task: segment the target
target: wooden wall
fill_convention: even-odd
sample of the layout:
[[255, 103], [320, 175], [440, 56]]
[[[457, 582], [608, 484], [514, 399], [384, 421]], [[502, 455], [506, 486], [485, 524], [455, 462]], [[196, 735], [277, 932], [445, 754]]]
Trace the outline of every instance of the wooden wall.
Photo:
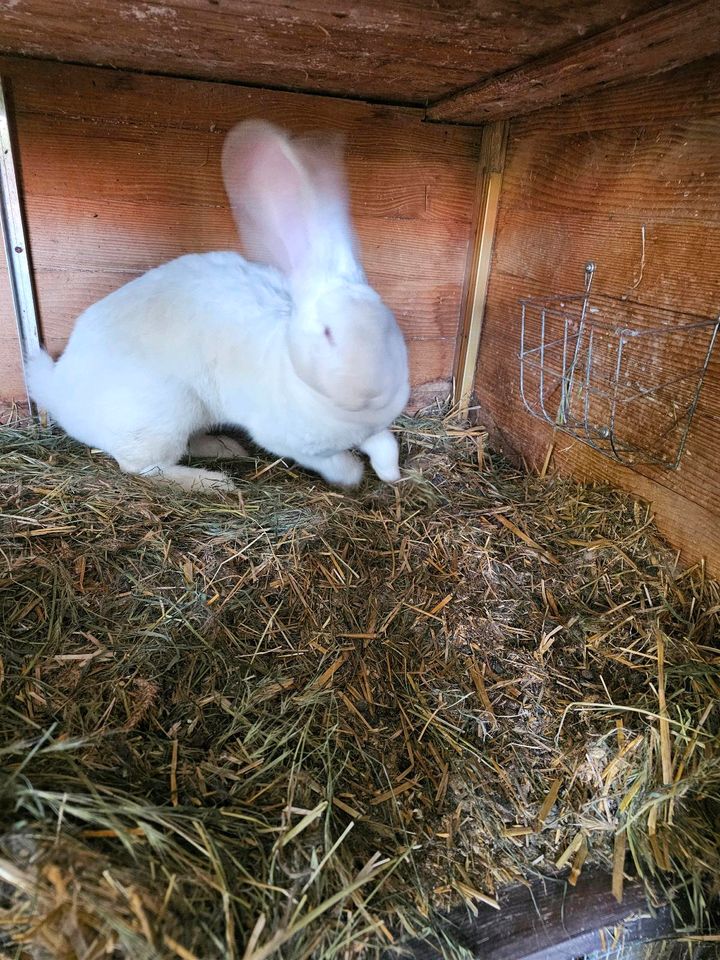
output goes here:
[[[220, 178], [219, 155], [225, 132], [241, 118], [258, 115], [298, 131], [330, 128], [346, 132], [352, 203], [368, 275], [395, 311], [408, 339], [415, 404], [449, 392], [471, 223], [479, 130], [423, 124], [423, 111], [250, 89], [227, 85], [40, 62], [0, 59], [0, 71], [10, 80], [42, 328], [49, 349], [59, 353], [78, 314], [89, 304], [152, 266], [186, 252], [239, 247]], [[23, 397], [15, 325], [7, 304], [7, 277], [0, 271], [0, 401]]]
[[597, 261], [596, 291], [614, 295], [627, 294], [641, 275], [641, 230], [646, 227], [645, 269], [633, 295], [640, 301], [714, 316], [720, 311], [720, 58], [713, 58], [665, 75], [512, 121], [476, 385], [482, 418], [494, 426], [497, 436], [534, 466], [541, 464], [554, 440], [554, 466], [582, 477], [623, 487], [653, 502], [660, 527], [688, 561], [706, 557], [715, 573], [720, 575], [720, 347], [716, 348], [680, 469], [674, 472], [644, 468], [631, 472], [529, 416], [518, 395], [519, 296], [581, 290], [585, 261]]

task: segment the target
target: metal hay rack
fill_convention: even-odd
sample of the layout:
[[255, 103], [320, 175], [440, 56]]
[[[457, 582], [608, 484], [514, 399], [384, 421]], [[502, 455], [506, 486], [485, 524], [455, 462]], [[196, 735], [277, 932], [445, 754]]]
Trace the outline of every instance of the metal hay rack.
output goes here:
[[720, 317], [713, 319], [641, 304], [627, 299], [593, 294], [591, 288], [596, 268], [593, 262], [586, 264], [584, 293], [567, 296], [521, 298], [520, 388], [525, 407], [533, 415], [625, 465], [652, 464], [674, 469], [680, 462], [720, 324]]

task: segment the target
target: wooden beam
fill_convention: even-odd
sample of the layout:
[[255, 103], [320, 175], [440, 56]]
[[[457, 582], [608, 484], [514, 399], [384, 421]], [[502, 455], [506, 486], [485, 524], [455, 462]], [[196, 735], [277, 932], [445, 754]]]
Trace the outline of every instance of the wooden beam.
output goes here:
[[479, 124], [524, 114], [613, 85], [670, 70], [720, 51], [720, 3], [716, 0], [678, 0], [596, 35], [444, 98], [428, 108], [427, 118], [434, 121]]
[[[642, 885], [636, 882], [628, 883], [622, 903], [618, 904], [611, 892], [612, 877], [600, 872], [587, 872], [573, 888], [564, 880], [541, 879], [528, 886], [514, 886], [498, 892], [499, 911], [479, 903], [473, 916], [467, 908], [458, 908], [434, 925], [435, 933], [445, 932], [446, 937], [469, 956], [497, 960], [571, 960], [600, 950], [608, 943], [607, 928], [622, 927], [622, 946], [673, 937], [674, 930], [670, 906], [662, 906], [650, 914]], [[403, 942], [402, 947], [413, 960], [439, 960], [444, 954], [439, 947], [443, 937], [431, 936]]]
[[483, 130], [478, 167], [473, 237], [469, 250], [467, 269], [467, 279], [456, 354], [454, 403], [461, 418], [466, 418], [473, 393], [482, 324], [487, 296], [493, 243], [499, 202], [509, 126], [506, 120], [487, 125]]

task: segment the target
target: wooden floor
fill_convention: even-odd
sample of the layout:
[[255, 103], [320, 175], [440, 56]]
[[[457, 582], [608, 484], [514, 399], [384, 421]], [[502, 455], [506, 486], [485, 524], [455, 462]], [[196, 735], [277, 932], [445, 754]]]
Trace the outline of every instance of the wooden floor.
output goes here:
[[[670, 909], [664, 906], [650, 914], [641, 885], [628, 884], [622, 904], [618, 904], [611, 892], [611, 877], [599, 871], [582, 876], [575, 888], [560, 880], [538, 880], [528, 887], [520, 886], [507, 889], [499, 894], [500, 911], [478, 903], [475, 915], [467, 908], [457, 908], [440, 926], [442, 938], [479, 960], [575, 960], [602, 950], [603, 960], [629, 960], [635, 948], [650, 941], [672, 937], [674, 933]], [[415, 960], [441, 960], [442, 954], [430, 938], [412, 941], [406, 945]], [[671, 960], [670, 946], [667, 941], [663, 944], [665, 960]], [[684, 953], [679, 956], [687, 956], [687, 944], [681, 944]]]

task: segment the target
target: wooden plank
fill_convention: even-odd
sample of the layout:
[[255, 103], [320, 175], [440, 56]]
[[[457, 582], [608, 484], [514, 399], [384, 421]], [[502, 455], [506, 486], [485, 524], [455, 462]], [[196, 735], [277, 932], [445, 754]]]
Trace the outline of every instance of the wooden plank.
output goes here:
[[[19, 339], [18, 341], [8, 270], [5, 263], [0, 259], [0, 402], [8, 401], [12, 398], [24, 399], [25, 395]], [[4, 228], [0, 222], [0, 232]]]
[[505, 71], [525, 61], [657, 6], [658, 0], [572, 0], [505, 0], [504, 4], [478, 0], [471, 5], [423, 0], [410, 4], [403, 0], [332, 0], [331, 4], [310, 0], [235, 0], [221, 4], [198, 0], [120, 0], [19, 0], [0, 6], [0, 51], [28, 56], [183, 76], [419, 105], [477, 81], [479, 66], [485, 76]]
[[[636, 883], [627, 886], [622, 904], [618, 904], [611, 892], [611, 878], [601, 872], [586, 872], [574, 888], [568, 887], [563, 880], [541, 879], [529, 886], [513, 886], [498, 893], [499, 911], [478, 902], [475, 915], [464, 907], [437, 921], [446, 930], [448, 938], [464, 955], [495, 960], [574, 960], [607, 947], [607, 928], [622, 926], [624, 944], [632, 944], [672, 936], [674, 930], [670, 908], [664, 907], [650, 916], [641, 886]], [[424, 939], [412, 940], [402, 945], [415, 960], [438, 960], [447, 954], [437, 947], [432, 935]]]
[[429, 407], [450, 397], [451, 391], [451, 371], [455, 348], [455, 338], [434, 338], [424, 339], [409, 337], [407, 342], [410, 379], [412, 387], [408, 410], [412, 412]]
[[[31, 242], [37, 268], [96, 270], [139, 273], [182, 253], [207, 250], [238, 248], [239, 242], [229, 211], [222, 207], [196, 209], [190, 206], [159, 202], [136, 204], [103, 200], [98, 197], [90, 201], [68, 200], [64, 198], [28, 195], [27, 205]], [[427, 283], [441, 282], [457, 285], [457, 300], [459, 305], [469, 229], [458, 224], [393, 218], [367, 218], [358, 216], [355, 223], [367, 269], [398, 280], [410, 280], [417, 276], [418, 259], [423, 264], [423, 277], [419, 279], [419, 291]], [[57, 239], [64, 234], [63, 245]], [[106, 242], [112, 236], [112, 247]]]
[[[720, 160], [720, 57], [687, 66], [675, 73], [607, 91], [566, 106], [533, 114], [512, 123], [499, 213], [494, 256], [476, 386], [481, 415], [512, 454], [539, 468], [554, 440], [553, 467], [581, 478], [621, 487], [651, 502], [660, 528], [688, 562], [705, 557], [711, 570], [720, 574], [720, 386], [720, 350], [715, 350], [691, 430], [685, 455], [677, 472], [653, 468], [626, 469], [529, 416], [519, 393], [519, 297], [529, 295], [547, 295], [581, 290], [584, 263], [592, 259], [598, 263], [595, 290], [617, 296], [631, 293], [635, 298], [655, 305], [716, 316], [719, 310], [716, 264], [720, 258]], [[683, 349], [675, 344], [670, 355], [661, 358], [669, 367], [684, 360]], [[652, 425], [639, 417], [638, 431]], [[645, 230], [645, 258], [642, 245], [642, 226]]]
[[[663, 74], [623, 85], [622, 90], [612, 89], [562, 103], [563, 132], [567, 135], [567, 143], [585, 142], [593, 146], [597, 143], [599, 154], [604, 137], [621, 137], [632, 138], [635, 133], [654, 130], [660, 133], [674, 123], [700, 125], [704, 122], [711, 127], [720, 110], [715, 94], [718, 86], [718, 79], [703, 60], [672, 72], [673, 97], [668, 97], [668, 76]], [[546, 125], [547, 118], [556, 115], [557, 106], [527, 114], [511, 125], [511, 137], [514, 128], [522, 128], [524, 134], [539, 130]], [[688, 117], [686, 109], [688, 102], [695, 102], [701, 94], [705, 99], [705, 112]], [[644, 153], [639, 157], [633, 156], [628, 171], [632, 169], [633, 163], [644, 160]], [[441, 125], [439, 129], [473, 129], [468, 127]], [[683, 143], [679, 136], [673, 142], [674, 149], [680, 149]], [[622, 100], [623, 110], [618, 114], [618, 97]], [[628, 116], [633, 116], [637, 122], [633, 125], [628, 123]]]
[[441, 99], [428, 110], [428, 118], [436, 121], [477, 124], [521, 115], [610, 86], [670, 70], [720, 51], [720, 6], [716, 0], [678, 0], [562, 49]]
[[466, 271], [466, 280], [455, 370], [455, 387], [454, 404], [461, 419], [466, 417], [473, 393], [482, 325], [485, 309], [491, 261], [509, 126], [505, 121], [484, 127], [479, 157], [474, 238], [471, 244]]
[[[147, 269], [187, 252], [240, 248], [221, 182], [219, 158], [225, 130], [242, 117], [262, 115], [297, 129], [333, 129], [346, 134], [353, 210], [368, 275], [396, 313], [406, 336], [410, 338], [412, 383], [429, 403], [434, 388], [444, 398], [451, 375], [471, 221], [479, 131], [459, 128], [444, 130], [423, 123], [423, 111], [372, 106], [160, 77], [139, 76], [48, 63], [5, 61], [0, 67], [12, 80], [30, 233], [42, 325], [47, 342], [59, 353], [80, 311]], [[17, 396], [16, 357], [10, 349], [0, 353], [0, 395]], [[0, 314], [0, 338], [15, 336]]]
[[19, 343], [15, 331], [5, 332], [12, 324], [12, 304], [4, 296], [4, 285], [0, 283], [0, 403], [16, 400], [24, 403], [25, 392]]
[[[219, 158], [226, 127], [202, 131], [172, 127], [147, 127], [139, 122], [119, 128], [113, 122], [37, 114], [23, 115], [22, 144], [25, 160], [27, 189], [34, 196], [54, 196], [59, 179], [63, 182], [63, 197], [84, 199], [108, 196], [112, 201], [145, 202], [170, 202], [174, 204], [225, 206], [226, 198], [220, 174]], [[456, 166], [447, 164], [448, 144], [417, 136], [417, 116], [414, 123], [393, 124], [391, 146], [380, 128], [372, 137], [373, 124], [365, 121], [360, 131], [354, 123], [347, 134], [349, 142], [348, 180], [356, 214], [389, 218], [451, 220], [467, 224], [472, 217], [474, 160], [460, 140]], [[119, 175], [130, 155], [133, 159], [133, 177]], [[54, 161], [52, 167], [42, 162], [51, 144]], [[313, 123], [312, 115], [304, 120], [304, 128]], [[366, 189], [368, 181], [376, 183], [372, 191]], [[175, 159], [170, 167], [167, 161], [169, 155]], [[195, 175], [202, 167], [203, 177]]]
[[[135, 205], [122, 203], [105, 204], [98, 213], [98, 201], [68, 204], [64, 198], [28, 197], [28, 212], [34, 256], [40, 309], [45, 331], [69, 333], [75, 318], [82, 309], [144, 271], [183, 253], [241, 248], [228, 212], [222, 208], [198, 210], [191, 207], [149, 203], [142, 205], [142, 221]], [[356, 223], [368, 275], [383, 293], [408, 335], [456, 337], [461, 299], [466, 238], [458, 234], [455, 227], [437, 223], [357, 218]], [[418, 257], [423, 263], [423, 279], [416, 278]]]
[[[646, 255], [642, 278], [634, 290], [636, 298], [659, 307], [678, 308], [682, 305], [687, 311], [712, 316], [716, 313], [717, 281], [708, 271], [708, 258], [720, 252], [720, 226], [692, 219], [654, 220], [651, 207], [635, 220], [624, 220], [621, 213], [585, 211], [583, 194], [578, 194], [578, 207], [574, 213], [555, 214], [550, 210], [529, 210], [519, 205], [514, 216], [508, 219], [501, 214], [497, 229], [496, 256], [491, 280], [513, 288], [507, 292], [517, 296], [549, 294], [547, 279], [549, 269], [556, 269], [559, 286], [555, 292], [567, 293], [581, 290], [585, 262], [589, 259], [597, 261], [596, 290], [618, 298], [631, 292], [639, 276], [642, 259], [642, 226], [646, 231]], [[515, 179], [518, 190], [523, 189]]]

